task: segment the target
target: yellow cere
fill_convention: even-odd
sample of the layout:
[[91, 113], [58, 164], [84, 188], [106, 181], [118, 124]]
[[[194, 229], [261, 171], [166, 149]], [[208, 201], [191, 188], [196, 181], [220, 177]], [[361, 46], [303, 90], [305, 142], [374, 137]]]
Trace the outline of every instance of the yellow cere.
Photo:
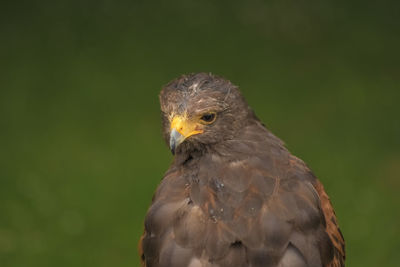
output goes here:
[[193, 135], [203, 133], [202, 127], [197, 122], [191, 121], [186, 118], [186, 116], [181, 116], [177, 115], [172, 118], [171, 125], [171, 130], [174, 129], [177, 131], [186, 138]]

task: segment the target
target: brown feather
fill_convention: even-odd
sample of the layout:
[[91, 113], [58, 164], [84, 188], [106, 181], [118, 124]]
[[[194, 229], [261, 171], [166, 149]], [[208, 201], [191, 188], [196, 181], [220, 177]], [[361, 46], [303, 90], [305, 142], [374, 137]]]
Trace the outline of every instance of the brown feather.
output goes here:
[[333, 208], [329, 197], [325, 191], [323, 185], [318, 180], [315, 187], [317, 191], [321, 201], [322, 210], [323, 210], [326, 222], [326, 231], [332, 241], [335, 248], [334, 254], [334, 258], [331, 263], [328, 267], [339, 267], [344, 266], [345, 256], [345, 244], [344, 239], [337, 222], [336, 215]]
[[138, 243], [138, 251], [140, 258], [140, 262], [141, 266], [145, 267], [146, 266], [145, 263], [145, 258], [143, 250], [142, 242], [145, 235], [145, 233], [143, 233]]

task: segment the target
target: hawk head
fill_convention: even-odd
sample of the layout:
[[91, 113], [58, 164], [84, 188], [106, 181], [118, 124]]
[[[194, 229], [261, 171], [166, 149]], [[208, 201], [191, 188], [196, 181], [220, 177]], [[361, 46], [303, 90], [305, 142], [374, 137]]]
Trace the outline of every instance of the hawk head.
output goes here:
[[198, 73], [196, 74], [184, 75], [172, 81], [165, 86], [160, 93], [160, 100], [162, 115], [164, 138], [169, 145], [172, 153], [183, 153], [192, 150], [203, 150], [215, 144], [234, 137], [238, 130], [255, 118], [253, 113], [240, 93], [237, 87], [230, 82], [220, 77], [205, 73]]

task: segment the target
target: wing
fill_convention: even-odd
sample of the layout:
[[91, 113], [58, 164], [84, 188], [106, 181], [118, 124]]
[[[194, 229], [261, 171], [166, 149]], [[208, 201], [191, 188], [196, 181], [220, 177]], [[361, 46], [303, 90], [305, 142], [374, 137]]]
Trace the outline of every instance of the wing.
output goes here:
[[338, 225], [335, 213], [328, 195], [325, 191], [323, 185], [317, 180], [315, 188], [318, 193], [321, 202], [322, 210], [323, 210], [326, 222], [326, 230], [334, 246], [334, 257], [329, 267], [339, 267], [344, 266], [345, 256], [345, 244], [343, 236]]
[[145, 256], [143, 250], [143, 239], [145, 235], [145, 234], [144, 232], [140, 238], [138, 245], [138, 253], [140, 258], [140, 262], [141, 266], [145, 267], [146, 266], [145, 263]]

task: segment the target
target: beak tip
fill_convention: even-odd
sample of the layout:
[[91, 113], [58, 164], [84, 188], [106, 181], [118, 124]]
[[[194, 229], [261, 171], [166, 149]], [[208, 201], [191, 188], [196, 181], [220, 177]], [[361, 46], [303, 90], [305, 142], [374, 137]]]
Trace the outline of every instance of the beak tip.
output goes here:
[[170, 143], [169, 141], [170, 149], [172, 154], [175, 155], [176, 149], [178, 145], [182, 142], [183, 142], [184, 138], [179, 132], [174, 129], [173, 129], [170, 134]]

